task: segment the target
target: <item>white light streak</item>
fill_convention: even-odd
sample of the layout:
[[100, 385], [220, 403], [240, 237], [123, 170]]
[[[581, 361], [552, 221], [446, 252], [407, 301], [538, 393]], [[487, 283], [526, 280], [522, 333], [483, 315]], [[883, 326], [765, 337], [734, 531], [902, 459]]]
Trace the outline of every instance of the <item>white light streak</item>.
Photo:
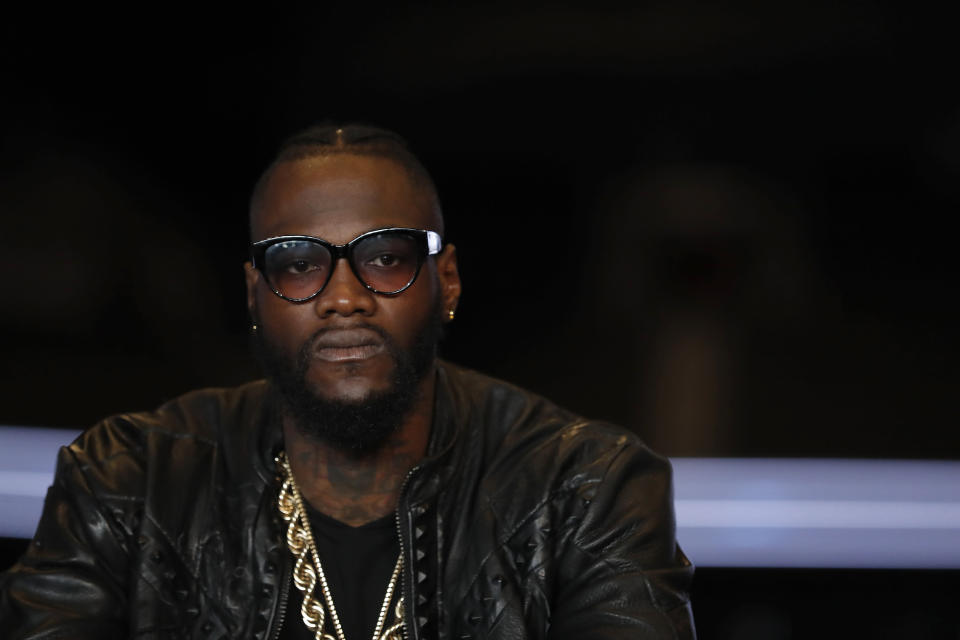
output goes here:
[[7, 496], [45, 498], [47, 489], [51, 484], [53, 479], [53, 474], [49, 472], [17, 471], [0, 470], [0, 497]]
[[741, 500], [719, 499], [713, 500], [679, 499], [675, 502], [678, 528], [743, 528], [880, 529], [957, 529], [960, 535], [960, 503], [887, 501], [820, 500]]

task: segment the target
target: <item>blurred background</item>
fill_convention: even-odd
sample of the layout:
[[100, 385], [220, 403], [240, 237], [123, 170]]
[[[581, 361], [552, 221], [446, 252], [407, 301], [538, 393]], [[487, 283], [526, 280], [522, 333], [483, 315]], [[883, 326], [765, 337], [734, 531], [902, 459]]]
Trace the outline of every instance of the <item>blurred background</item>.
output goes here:
[[[451, 360], [518, 383], [588, 415], [630, 426], [658, 451], [671, 456], [959, 459], [956, 262], [951, 225], [960, 201], [960, 101], [955, 94], [957, 54], [952, 22], [923, 8], [872, 2], [791, 2], [742, 2], [728, 6], [692, 2], [412, 5], [387, 8], [321, 5], [294, 14], [275, 9], [175, 12], [163, 6], [103, 14], [84, 9], [10, 12], [0, 27], [3, 116], [0, 127], [0, 424], [81, 428], [111, 413], [148, 408], [195, 387], [237, 384], [258, 375], [249, 353], [241, 266], [247, 255], [246, 208], [251, 187], [282, 138], [321, 119], [370, 121], [402, 133], [435, 176], [460, 261], [465, 293], [442, 352]], [[958, 594], [956, 572], [757, 571], [731, 568], [701, 570], [693, 597], [703, 637], [806, 637], [834, 617], [881, 637], [958, 637], [960, 629], [945, 613]], [[864, 620], [886, 610], [883, 622]]]

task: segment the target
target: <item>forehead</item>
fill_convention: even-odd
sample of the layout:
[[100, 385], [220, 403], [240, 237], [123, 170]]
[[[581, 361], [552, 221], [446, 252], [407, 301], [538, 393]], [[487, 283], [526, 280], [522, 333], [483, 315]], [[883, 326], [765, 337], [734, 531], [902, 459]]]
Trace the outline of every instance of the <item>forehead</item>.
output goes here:
[[440, 230], [439, 216], [429, 195], [412, 181], [406, 169], [395, 161], [383, 157], [337, 154], [304, 158], [275, 165], [268, 177], [259, 200], [251, 214], [251, 228], [253, 240], [282, 235], [312, 235], [338, 244], [347, 242], [363, 232], [383, 227], [407, 227]]

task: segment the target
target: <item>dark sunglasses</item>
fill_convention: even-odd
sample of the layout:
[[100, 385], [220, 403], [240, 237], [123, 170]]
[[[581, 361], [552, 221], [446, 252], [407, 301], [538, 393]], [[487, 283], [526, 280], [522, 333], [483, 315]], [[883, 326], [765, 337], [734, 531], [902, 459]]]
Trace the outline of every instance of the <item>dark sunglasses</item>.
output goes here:
[[362, 234], [346, 244], [334, 245], [322, 239], [310, 236], [282, 236], [265, 239], [251, 244], [251, 264], [262, 273], [267, 283], [276, 295], [291, 302], [307, 301], [319, 294], [328, 283], [339, 259], [345, 258], [356, 277], [368, 289], [378, 294], [391, 295], [400, 293], [413, 284], [427, 256], [439, 253], [443, 247], [439, 234], [433, 231], [404, 228], [389, 228], [375, 230]]

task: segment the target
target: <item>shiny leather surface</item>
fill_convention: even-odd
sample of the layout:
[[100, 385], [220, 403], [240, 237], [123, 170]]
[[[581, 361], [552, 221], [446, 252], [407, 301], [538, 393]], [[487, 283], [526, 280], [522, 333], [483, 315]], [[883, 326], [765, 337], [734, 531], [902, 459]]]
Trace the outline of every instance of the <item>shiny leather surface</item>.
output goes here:
[[[647, 450], [636, 437], [616, 427], [582, 419], [514, 386], [443, 363], [438, 373], [437, 403], [429, 456], [409, 477], [396, 512], [406, 564], [404, 580], [409, 638], [692, 638], [694, 634], [688, 595], [693, 568], [676, 545], [669, 463]], [[275, 507], [276, 475], [272, 459], [281, 444], [264, 382], [256, 382], [234, 389], [204, 390], [184, 395], [153, 412], [115, 416], [93, 427], [61, 453], [34, 542], [20, 562], [0, 578], [0, 638], [273, 638], [283, 621], [290, 564]]]

